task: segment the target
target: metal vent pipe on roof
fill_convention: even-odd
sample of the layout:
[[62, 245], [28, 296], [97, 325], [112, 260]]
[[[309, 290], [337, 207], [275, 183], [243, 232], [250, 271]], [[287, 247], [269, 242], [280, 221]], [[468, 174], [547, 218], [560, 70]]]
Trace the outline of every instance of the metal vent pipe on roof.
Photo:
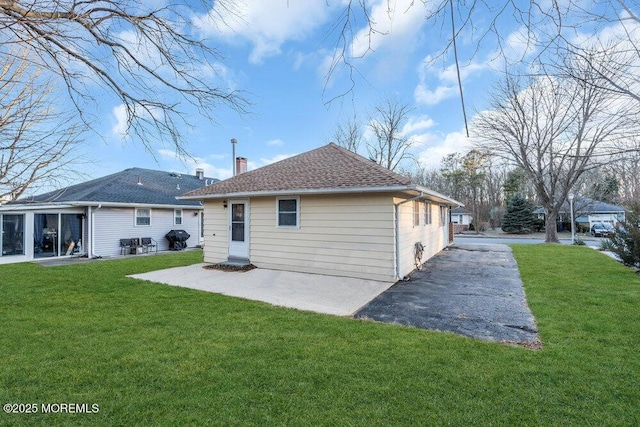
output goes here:
[[236, 160], [235, 149], [237, 142], [238, 141], [234, 138], [231, 139], [232, 149], [232, 156], [233, 170], [233, 174], [232, 176], [236, 177]]

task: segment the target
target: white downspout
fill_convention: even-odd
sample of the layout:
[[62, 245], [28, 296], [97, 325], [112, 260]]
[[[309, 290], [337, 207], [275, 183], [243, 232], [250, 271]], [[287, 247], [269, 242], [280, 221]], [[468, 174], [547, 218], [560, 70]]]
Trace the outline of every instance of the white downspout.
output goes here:
[[396, 263], [395, 268], [395, 272], [396, 280], [401, 280], [402, 278], [399, 273], [400, 269], [400, 261], [399, 238], [399, 206], [405, 203], [411, 202], [420, 199], [425, 195], [421, 190], [419, 195], [413, 198], [402, 201], [398, 203], [394, 203], [395, 240], [395, 259]]
[[93, 220], [92, 216], [93, 214], [92, 210], [92, 206], [87, 206], [87, 216], [86, 214], [87, 222], [87, 241], [84, 242], [86, 250], [86, 254], [88, 259], [92, 259], [92, 255], [93, 235], [92, 237]]
[[91, 241], [90, 248], [90, 254], [89, 258], [91, 258], [96, 255], [95, 254], [95, 211], [101, 209], [102, 205], [98, 204], [97, 208], [93, 211], [91, 213], [91, 218], [90, 237]]

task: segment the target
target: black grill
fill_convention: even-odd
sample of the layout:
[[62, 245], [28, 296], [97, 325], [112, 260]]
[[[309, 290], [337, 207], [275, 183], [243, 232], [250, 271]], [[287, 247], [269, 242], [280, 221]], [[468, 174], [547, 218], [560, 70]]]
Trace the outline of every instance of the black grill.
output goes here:
[[169, 250], [182, 250], [187, 247], [187, 241], [190, 236], [186, 231], [182, 230], [172, 230], [166, 234], [165, 237], [169, 242]]

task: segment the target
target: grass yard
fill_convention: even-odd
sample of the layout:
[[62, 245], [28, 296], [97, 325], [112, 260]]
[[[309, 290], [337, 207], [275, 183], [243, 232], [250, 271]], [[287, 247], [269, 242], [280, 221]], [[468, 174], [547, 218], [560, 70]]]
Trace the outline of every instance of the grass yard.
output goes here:
[[202, 254], [194, 252], [56, 267], [22, 264], [0, 266], [0, 403], [44, 404], [71, 403], [99, 404], [99, 412], [80, 414], [0, 414], [0, 425], [432, 425], [640, 425], [640, 279], [628, 269], [592, 249], [571, 246], [517, 245], [513, 247], [526, 287], [529, 303], [538, 322], [543, 348], [537, 351], [478, 341], [450, 334], [282, 309], [259, 303], [125, 278], [129, 274], [199, 262]]

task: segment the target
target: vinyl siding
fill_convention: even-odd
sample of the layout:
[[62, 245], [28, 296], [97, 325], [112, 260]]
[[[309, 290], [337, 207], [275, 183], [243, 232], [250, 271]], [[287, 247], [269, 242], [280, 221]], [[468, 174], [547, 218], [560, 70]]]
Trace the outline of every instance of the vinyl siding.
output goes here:
[[[399, 245], [400, 265], [399, 272], [400, 277], [404, 277], [410, 273], [416, 268], [414, 259], [414, 249], [416, 242], [421, 242], [424, 246], [422, 261], [423, 262], [438, 253], [448, 245], [447, 227], [442, 225], [440, 213], [440, 206], [435, 202], [431, 204], [431, 224], [425, 224], [425, 217], [424, 210], [426, 205], [422, 202], [418, 204], [420, 210], [419, 215], [420, 220], [418, 226], [414, 226], [413, 207], [413, 203], [410, 201], [399, 205]], [[399, 203], [407, 199], [395, 198], [393, 203]], [[449, 220], [447, 216], [445, 223]]]
[[174, 225], [174, 209], [151, 208], [151, 226], [135, 226], [135, 208], [115, 208], [103, 207], [94, 211], [94, 255], [102, 257], [120, 255], [119, 240], [125, 238], [133, 238], [150, 237], [157, 241], [158, 251], [168, 250], [168, 242], [165, 237], [166, 233], [173, 229], [184, 230], [191, 235], [187, 242], [188, 247], [193, 247], [199, 244], [199, 217], [193, 215], [196, 210], [183, 208], [182, 225]]
[[228, 256], [228, 243], [229, 237], [228, 214], [228, 208], [224, 208], [222, 200], [209, 200], [204, 202], [204, 261], [208, 263], [219, 263], [227, 260]]
[[300, 219], [299, 228], [277, 228], [276, 223], [276, 197], [250, 198], [250, 261], [258, 267], [388, 281], [394, 281], [394, 230], [392, 198], [388, 195], [352, 195], [339, 196], [300, 196]]

